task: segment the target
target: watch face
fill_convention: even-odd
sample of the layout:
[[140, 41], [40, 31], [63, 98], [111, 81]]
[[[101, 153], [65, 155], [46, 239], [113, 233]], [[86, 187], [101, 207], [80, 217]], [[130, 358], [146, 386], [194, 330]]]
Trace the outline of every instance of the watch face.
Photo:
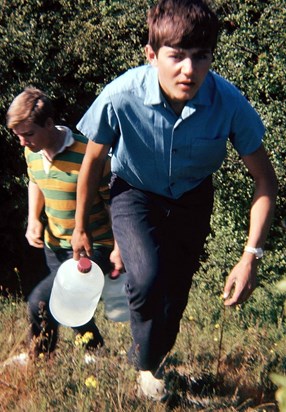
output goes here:
[[263, 257], [263, 250], [261, 248], [257, 248], [256, 250], [256, 254], [255, 252], [257, 259], [259, 259]]

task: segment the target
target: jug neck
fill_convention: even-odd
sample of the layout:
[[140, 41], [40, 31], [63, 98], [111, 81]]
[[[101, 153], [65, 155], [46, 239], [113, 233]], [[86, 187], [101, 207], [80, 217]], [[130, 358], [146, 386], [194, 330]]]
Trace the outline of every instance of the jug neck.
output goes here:
[[78, 271], [82, 273], [86, 273], [90, 272], [92, 265], [91, 260], [86, 257], [80, 257], [77, 267]]

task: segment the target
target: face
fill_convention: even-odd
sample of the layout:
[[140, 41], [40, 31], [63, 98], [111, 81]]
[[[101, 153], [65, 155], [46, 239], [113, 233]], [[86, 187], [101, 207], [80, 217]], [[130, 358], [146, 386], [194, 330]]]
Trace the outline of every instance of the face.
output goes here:
[[180, 114], [186, 102], [195, 96], [202, 84], [210, 68], [212, 60], [212, 53], [211, 49], [199, 48], [192, 48], [188, 49], [174, 48], [165, 46], [161, 47], [156, 55], [150, 45], [146, 45], [146, 55], [150, 63], [158, 68], [158, 75], [160, 86], [165, 96], [176, 113]]
[[37, 152], [48, 147], [49, 143], [49, 125], [47, 120], [45, 127], [42, 127], [28, 120], [21, 122], [13, 128], [13, 132], [19, 139], [21, 146], [26, 146], [34, 152]]

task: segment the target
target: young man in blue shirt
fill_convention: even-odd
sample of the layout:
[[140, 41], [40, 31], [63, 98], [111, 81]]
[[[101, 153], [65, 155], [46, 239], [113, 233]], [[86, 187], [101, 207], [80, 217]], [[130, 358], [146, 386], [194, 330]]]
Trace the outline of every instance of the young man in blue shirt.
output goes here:
[[127, 273], [126, 293], [129, 299], [133, 345], [130, 354], [139, 371], [139, 383], [143, 394], [158, 401], [166, 396], [164, 383], [157, 374], [160, 364], [175, 343], [181, 318], [187, 303], [193, 275], [199, 267], [199, 260], [208, 233], [213, 201], [212, 174], [221, 166], [226, 154], [226, 145], [229, 138], [243, 160], [255, 183], [254, 197], [251, 209], [249, 235], [241, 259], [228, 276], [224, 291], [227, 306], [244, 302], [255, 289], [257, 260], [262, 254], [274, 207], [277, 187], [275, 174], [263, 147], [264, 127], [258, 115], [237, 89], [210, 69], [218, 32], [218, 20], [214, 13], [201, 0], [160, 0], [148, 13], [149, 39], [145, 54], [150, 64], [130, 70], [106, 86], [79, 123], [77, 128], [90, 139], [80, 173], [78, 185], [76, 224], [72, 240], [74, 256], [78, 260], [81, 249], [91, 253], [86, 221], [93, 193], [98, 187], [105, 158], [112, 147], [111, 209], [113, 229]]

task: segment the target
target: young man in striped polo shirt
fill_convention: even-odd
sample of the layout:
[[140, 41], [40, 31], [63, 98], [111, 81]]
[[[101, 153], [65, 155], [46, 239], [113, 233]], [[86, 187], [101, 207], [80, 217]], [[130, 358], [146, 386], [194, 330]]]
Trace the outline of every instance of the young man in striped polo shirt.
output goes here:
[[[27, 164], [29, 180], [28, 190], [29, 202], [28, 225], [26, 233], [26, 237], [30, 245], [39, 248], [44, 248], [46, 259], [50, 274], [37, 285], [28, 298], [31, 327], [30, 337], [34, 354], [45, 353], [49, 354], [54, 351], [57, 340], [58, 324], [49, 311], [49, 300], [54, 278], [59, 267], [64, 261], [72, 257], [73, 253], [70, 241], [73, 229], [76, 203], [76, 189], [79, 170], [86, 150], [87, 138], [73, 133], [70, 129], [64, 126], [56, 126], [54, 122], [54, 111], [51, 101], [42, 91], [30, 86], [14, 99], [7, 113], [7, 125], [19, 139], [21, 146], [25, 146], [25, 156]], [[99, 189], [95, 194], [92, 210], [89, 217], [89, 227], [92, 238], [93, 253], [92, 257], [105, 273], [110, 271], [110, 259], [117, 269], [122, 267], [118, 251], [113, 250], [113, 239], [108, 210], [110, 170], [110, 160], [107, 156]], [[88, 348], [95, 348], [103, 345], [103, 338], [92, 318], [88, 323], [75, 329], [77, 333], [93, 332], [93, 339], [88, 342]], [[42, 214], [44, 210], [47, 224], [43, 226]]]

